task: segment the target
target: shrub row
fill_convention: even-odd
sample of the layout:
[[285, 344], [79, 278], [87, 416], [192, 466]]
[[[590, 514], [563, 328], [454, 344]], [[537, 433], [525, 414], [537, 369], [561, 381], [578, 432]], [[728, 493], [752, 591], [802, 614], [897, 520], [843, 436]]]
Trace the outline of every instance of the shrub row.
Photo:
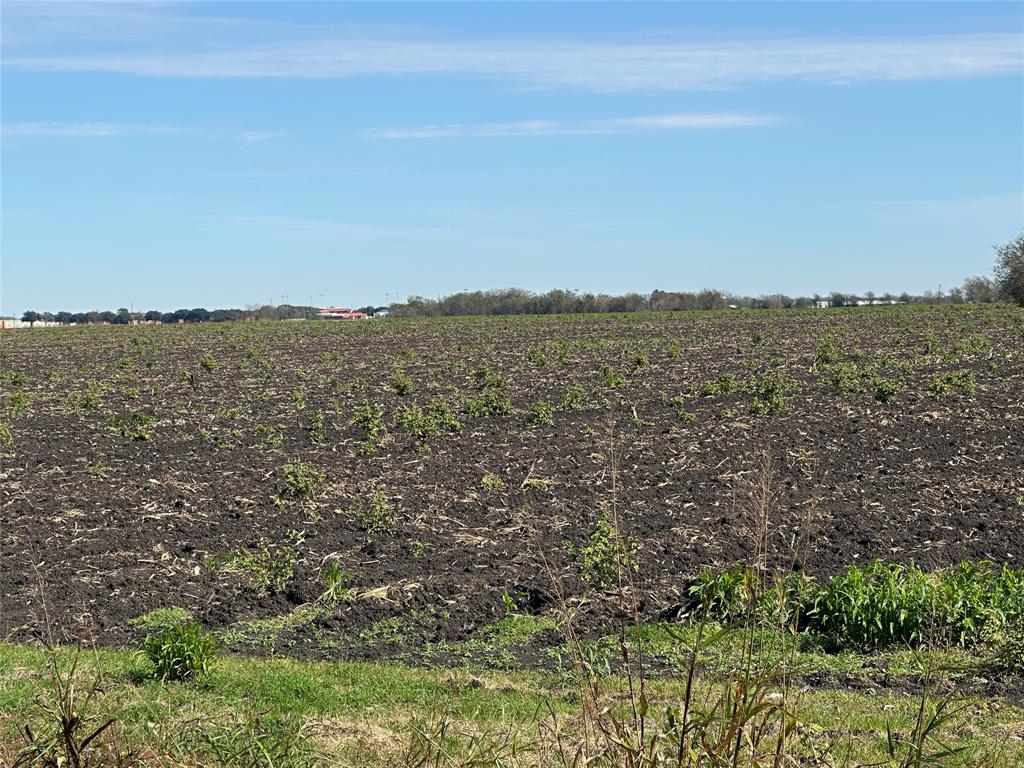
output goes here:
[[1024, 569], [965, 562], [930, 574], [915, 565], [892, 564], [876, 561], [864, 566], [850, 565], [844, 572], [820, 584], [801, 572], [774, 579], [762, 578], [746, 567], [718, 573], [704, 571], [690, 589], [692, 616], [702, 616], [715, 621], [729, 622], [749, 618], [784, 624], [803, 632], [817, 634], [831, 647], [875, 648], [897, 644], [917, 646], [927, 642], [948, 643], [966, 647], [1001, 640], [1024, 624]]

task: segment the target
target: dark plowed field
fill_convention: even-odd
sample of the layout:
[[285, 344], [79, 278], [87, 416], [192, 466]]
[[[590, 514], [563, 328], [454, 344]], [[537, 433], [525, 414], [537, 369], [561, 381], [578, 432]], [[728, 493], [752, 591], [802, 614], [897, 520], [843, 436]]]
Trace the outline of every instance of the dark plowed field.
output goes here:
[[[611, 610], [581, 574], [579, 550], [614, 506], [624, 533], [635, 543], [644, 618], [670, 611], [700, 568], [747, 561], [758, 537], [752, 502], [769, 479], [768, 547], [772, 565], [822, 575], [875, 558], [937, 566], [967, 559], [1024, 564], [1024, 312], [1013, 308], [933, 308], [350, 322], [31, 330], [0, 333], [5, 433], [0, 427], [0, 636], [38, 634], [44, 605], [58, 633], [94, 634], [101, 643], [125, 643], [137, 635], [128, 621], [153, 609], [180, 606], [238, 647], [353, 658], [410, 657], [428, 649], [441, 662], [453, 645], [479, 637], [514, 601], [518, 610], [545, 617], [559, 594], [572, 605], [589, 594], [579, 622], [597, 632]], [[537, 632], [533, 645], [557, 642], [555, 633]], [[330, 581], [336, 600], [320, 599]]]

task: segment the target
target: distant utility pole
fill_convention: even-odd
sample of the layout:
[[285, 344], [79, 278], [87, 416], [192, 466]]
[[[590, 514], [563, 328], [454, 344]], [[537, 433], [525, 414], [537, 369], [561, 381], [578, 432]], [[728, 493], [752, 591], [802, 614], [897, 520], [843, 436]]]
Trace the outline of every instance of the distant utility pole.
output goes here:
[[324, 304], [324, 294], [322, 293], [319, 294], [320, 301], [320, 305], [323, 306]]

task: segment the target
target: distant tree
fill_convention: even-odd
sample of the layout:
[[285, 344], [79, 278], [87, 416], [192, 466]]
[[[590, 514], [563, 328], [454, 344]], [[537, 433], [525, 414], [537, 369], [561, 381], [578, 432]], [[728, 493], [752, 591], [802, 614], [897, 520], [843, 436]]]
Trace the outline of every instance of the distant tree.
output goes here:
[[965, 279], [962, 288], [963, 294], [966, 301], [970, 303], [989, 303], [995, 301], [998, 293], [998, 289], [993, 280], [988, 277], [982, 276], [976, 276]]
[[60, 311], [55, 314], [55, 321], [62, 324], [70, 324], [74, 322], [74, 316], [72, 313], [65, 311]]
[[130, 313], [128, 309], [123, 307], [118, 309], [112, 322], [115, 324], [126, 325], [130, 323]]
[[994, 270], [995, 281], [1001, 295], [1019, 305], [1024, 307], [1024, 230], [1009, 242], [996, 248], [996, 262]]
[[29, 325], [34, 325], [34, 323], [42, 319], [41, 314], [35, 311], [29, 310], [23, 313], [21, 318], [22, 322], [27, 322], [31, 324]]
[[143, 319], [150, 322], [159, 321], [161, 320], [162, 314], [161, 312], [154, 310], [150, 310], [145, 313]]

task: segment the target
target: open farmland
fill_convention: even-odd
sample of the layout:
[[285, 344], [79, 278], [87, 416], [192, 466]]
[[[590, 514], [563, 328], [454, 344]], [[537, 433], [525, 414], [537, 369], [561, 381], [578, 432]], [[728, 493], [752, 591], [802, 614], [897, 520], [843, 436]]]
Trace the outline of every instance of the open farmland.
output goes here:
[[[937, 308], [267, 324], [33, 330], [0, 334], [3, 377], [0, 632], [17, 640], [39, 635], [43, 603], [58, 634], [119, 646], [136, 642], [138, 618], [158, 609], [184, 609], [238, 650], [350, 659], [399, 659], [431, 664], [549, 664], [544, 649], [564, 642], [554, 626], [559, 603], [575, 606], [584, 633], [607, 634], [614, 606], [587, 575], [582, 552], [612, 508], [636, 554], [640, 620], [674, 616], [699, 570], [750, 561], [759, 532], [749, 500], [770, 473], [767, 557], [770, 566], [824, 577], [876, 558], [934, 568], [966, 560], [1024, 565], [1024, 312], [1006, 307]], [[494, 626], [510, 611], [530, 619], [514, 644], [494, 643]]]

